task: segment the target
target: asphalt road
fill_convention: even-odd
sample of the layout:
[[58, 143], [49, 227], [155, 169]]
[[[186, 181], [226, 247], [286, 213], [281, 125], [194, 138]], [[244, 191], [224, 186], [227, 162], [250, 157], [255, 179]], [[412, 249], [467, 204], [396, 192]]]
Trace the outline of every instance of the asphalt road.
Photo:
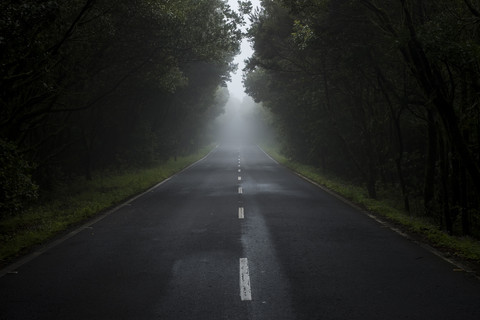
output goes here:
[[0, 278], [0, 319], [297, 319], [480, 319], [480, 281], [384, 226], [371, 218], [292, 173], [272, 160], [254, 144], [220, 145], [206, 158], [152, 190], [119, 208], [98, 222], [82, 228], [77, 234], [68, 238]]

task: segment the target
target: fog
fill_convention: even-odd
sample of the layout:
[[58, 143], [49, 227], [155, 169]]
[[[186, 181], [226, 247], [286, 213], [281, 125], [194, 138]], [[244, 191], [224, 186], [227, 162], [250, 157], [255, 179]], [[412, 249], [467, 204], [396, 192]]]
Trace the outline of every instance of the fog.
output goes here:
[[[237, 71], [231, 74], [231, 82], [228, 83], [228, 88], [231, 97], [241, 100], [246, 96], [242, 82], [242, 71], [245, 66], [245, 60], [252, 56], [253, 50], [250, 45], [248, 39], [244, 38], [241, 44], [241, 53], [234, 58], [234, 63], [238, 65]], [[237, 10], [238, 8], [237, 0], [228, 0], [229, 4], [233, 9]], [[251, 0], [253, 8], [260, 7], [260, 0]], [[246, 18], [247, 25], [242, 28], [244, 32], [245, 32], [251, 22]]]
[[245, 95], [241, 101], [234, 96], [231, 96], [226, 105], [224, 114], [216, 119], [217, 135], [217, 142], [224, 144], [271, 144], [274, 140], [274, 135], [270, 125], [270, 113], [259, 104], [255, 103], [251, 97]]
[[227, 86], [231, 97], [236, 99], [243, 100], [243, 98], [247, 96], [244, 91], [244, 87], [242, 81], [242, 76], [245, 65], [244, 61], [249, 58], [253, 54], [253, 50], [250, 45], [247, 39], [243, 39], [241, 46], [241, 53], [234, 58], [234, 63], [238, 65], [237, 71], [231, 74], [231, 82], [228, 83]]
[[[235, 57], [234, 62], [238, 66], [237, 71], [231, 74], [231, 80], [227, 85], [229, 93], [229, 99], [225, 106], [225, 113], [216, 119], [216, 125], [218, 132], [218, 136], [217, 140], [221, 143], [253, 143], [260, 144], [271, 143], [273, 140], [273, 133], [269, 126], [269, 113], [260, 104], [256, 104], [244, 91], [244, 87], [242, 81], [243, 70], [245, 66], [245, 60], [249, 58], [253, 53], [250, 43], [245, 37], [241, 44], [241, 53]], [[230, 7], [238, 9], [237, 0], [229, 0]], [[260, 6], [260, 0], [252, 0], [253, 8]], [[245, 32], [250, 20], [246, 17], [247, 24], [243, 29]]]

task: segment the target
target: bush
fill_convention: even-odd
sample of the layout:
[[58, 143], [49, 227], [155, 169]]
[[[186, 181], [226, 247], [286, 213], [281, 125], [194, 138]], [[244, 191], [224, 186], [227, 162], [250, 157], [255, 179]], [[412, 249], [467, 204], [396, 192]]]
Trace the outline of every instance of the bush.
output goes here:
[[32, 167], [19, 153], [15, 145], [4, 140], [0, 139], [0, 219], [16, 214], [21, 212], [25, 204], [38, 198], [38, 186], [32, 181], [31, 176]]

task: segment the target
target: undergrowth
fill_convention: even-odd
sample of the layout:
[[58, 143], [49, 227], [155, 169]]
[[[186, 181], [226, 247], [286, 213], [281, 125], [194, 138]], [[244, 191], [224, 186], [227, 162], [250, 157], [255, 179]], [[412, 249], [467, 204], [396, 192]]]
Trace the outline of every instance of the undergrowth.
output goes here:
[[202, 148], [198, 153], [187, 156], [177, 158], [149, 168], [126, 171], [119, 173], [99, 174], [89, 181], [80, 178], [62, 186], [53, 191], [43, 203], [30, 208], [20, 215], [4, 219], [0, 223], [0, 265], [4, 265], [14, 258], [51, 239], [60, 233], [104, 211], [117, 205], [149, 188], [171, 176], [206, 155], [213, 147]]
[[410, 233], [420, 236], [425, 242], [447, 254], [479, 264], [480, 262], [480, 242], [470, 237], [458, 237], [452, 236], [442, 231], [438, 227], [419, 217], [415, 217], [400, 209], [391, 206], [391, 199], [380, 200], [376, 200], [369, 198], [366, 189], [358, 186], [355, 186], [331, 177], [326, 177], [320, 173], [319, 169], [314, 167], [298, 163], [289, 159], [282, 155], [273, 148], [265, 147], [266, 152], [282, 164], [303, 176], [347, 199], [357, 205], [378, 216], [385, 218], [389, 221]]

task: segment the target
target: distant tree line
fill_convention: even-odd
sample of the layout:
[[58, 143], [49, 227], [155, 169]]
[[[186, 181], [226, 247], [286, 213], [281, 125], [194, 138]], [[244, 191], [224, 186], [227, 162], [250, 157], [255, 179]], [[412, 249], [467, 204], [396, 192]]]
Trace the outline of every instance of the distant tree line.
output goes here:
[[89, 180], [97, 170], [143, 165], [193, 150], [206, 139], [204, 131], [209, 121], [221, 113], [229, 93], [224, 87], [234, 66], [231, 62], [239, 50], [241, 17], [231, 10], [225, 0], [81, 0], [59, 1], [37, 0], [17, 0], [0, 2], [0, 210], [3, 216], [17, 212], [26, 200], [35, 198], [39, 186], [46, 188], [60, 180], [83, 175]]
[[414, 0], [263, 0], [263, 7], [252, 15], [253, 24], [249, 31], [255, 53], [248, 63], [244, 80], [249, 94], [274, 114], [286, 154], [299, 161], [317, 166], [327, 173], [365, 186], [371, 199], [388, 192], [399, 200], [406, 211], [431, 219], [451, 233], [480, 236], [480, 5], [479, 1], [461, 0], [418, 1]]

